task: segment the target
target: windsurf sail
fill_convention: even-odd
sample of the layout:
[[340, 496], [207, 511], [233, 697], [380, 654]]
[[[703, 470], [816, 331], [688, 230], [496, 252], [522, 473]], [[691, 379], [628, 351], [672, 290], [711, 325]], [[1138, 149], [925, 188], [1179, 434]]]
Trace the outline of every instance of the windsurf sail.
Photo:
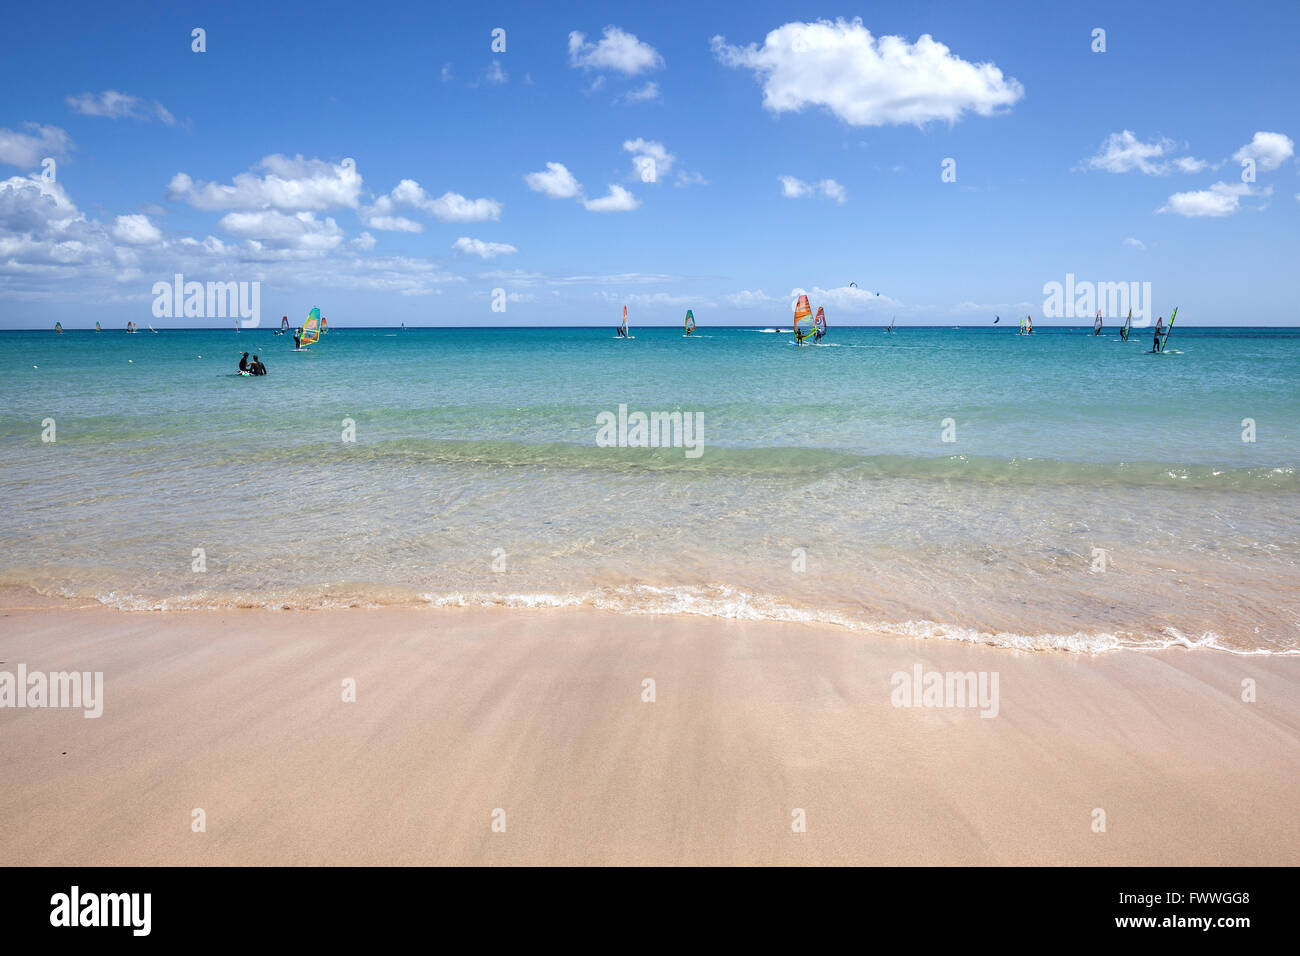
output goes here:
[[799, 295], [794, 314], [794, 333], [796, 337], [796, 342], [800, 344], [814, 332], [814, 324], [811, 308], [807, 294]]
[[1093, 335], [1099, 335], [1102, 330], [1104, 324], [1103, 321], [1102, 310], [1098, 308], [1093, 328]]
[[62, 334], [64, 331], [60, 321], [56, 321], [54, 328], [54, 331], [59, 334]]
[[126, 328], [127, 333], [135, 333], [136, 329], [135, 323], [132, 321], [128, 321]]
[[689, 335], [693, 333], [696, 327], [696, 324], [693, 315], [693, 310], [688, 309], [685, 318], [685, 334]]
[[98, 332], [102, 332], [102, 329], [99, 321], [95, 321], [95, 331]]
[[289, 331], [290, 327], [287, 316], [282, 316], [282, 320], [280, 329], [283, 332]]
[[1175, 306], [1169, 322], [1165, 329], [1161, 343], [1161, 352], [1165, 349], [1173, 325], [1176, 318], [1177, 310]]
[[895, 321], [896, 317], [891, 316], [891, 322], [887, 329], [887, 332], [894, 333], [895, 325]]
[[1032, 320], [1032, 316], [1026, 316], [1027, 328], [1027, 332], [1032, 334], [1033, 330]]
[[824, 307], [818, 307], [814, 323], [814, 341], [819, 341], [826, 333], [826, 320], [824, 312]]
[[323, 315], [320, 320], [320, 331], [322, 335], [328, 332], [329, 328], [326, 318]]
[[1120, 335], [1122, 340], [1127, 341], [1131, 332], [1132, 324], [1132, 312], [1130, 308], [1124, 324], [1121, 328]]
[[622, 323], [617, 329], [620, 337], [628, 337], [628, 325], [627, 308], [624, 304]]
[[157, 331], [153, 328], [151, 324], [148, 327], [150, 332], [156, 334], [157, 334]]
[[299, 341], [301, 347], [317, 343], [320, 337], [321, 323], [319, 308], [313, 307], [303, 325]]

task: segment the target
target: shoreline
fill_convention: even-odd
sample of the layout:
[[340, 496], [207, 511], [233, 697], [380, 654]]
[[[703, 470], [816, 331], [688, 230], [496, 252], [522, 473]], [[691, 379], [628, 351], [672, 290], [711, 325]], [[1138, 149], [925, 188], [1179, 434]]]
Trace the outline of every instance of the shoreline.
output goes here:
[[[407, 609], [176, 611], [163, 614], [56, 607], [2, 612], [0, 670], [103, 671], [105, 712], [95, 720], [73, 710], [0, 708], [6, 784], [0, 792], [0, 857], [25, 865], [442, 864], [800, 864], [1295, 865], [1300, 857], [1291, 790], [1300, 770], [1300, 666], [1286, 659], [1175, 649], [1123, 655], [1048, 654], [928, 639], [879, 636], [822, 625], [609, 614], [585, 609]], [[996, 674], [1000, 700], [992, 720], [971, 707], [895, 707], [891, 677], [924, 672]], [[341, 681], [356, 680], [356, 702], [341, 701]], [[1256, 681], [1257, 702], [1240, 700], [1244, 679]], [[807, 833], [790, 829], [795, 808], [806, 812]], [[206, 813], [206, 833], [190, 830], [195, 807]], [[641, 701], [645, 678], [655, 680], [656, 702]], [[506, 812], [506, 833], [491, 832], [496, 809]], [[1098, 807], [1106, 812], [1106, 833], [1091, 831]]]

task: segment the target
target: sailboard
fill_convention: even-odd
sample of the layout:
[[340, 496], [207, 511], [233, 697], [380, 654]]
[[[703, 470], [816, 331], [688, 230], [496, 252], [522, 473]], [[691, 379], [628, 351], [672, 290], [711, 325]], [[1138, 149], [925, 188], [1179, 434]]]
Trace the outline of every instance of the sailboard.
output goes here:
[[890, 334], [894, 333], [895, 329], [895, 317], [891, 317], [891, 322], [889, 326], [884, 330], [886, 334]]
[[688, 309], [686, 313], [684, 329], [685, 328], [684, 334], [688, 336], [694, 333], [696, 326], [695, 320], [693, 316], [693, 310]]
[[628, 329], [627, 306], [623, 305], [623, 315], [622, 324], [616, 327], [616, 337], [623, 339], [635, 338], [630, 336]]
[[1159, 337], [1159, 347], [1149, 350], [1147, 354], [1160, 354], [1165, 353], [1168, 339], [1177, 314], [1177, 308], [1176, 306], [1171, 315], [1170, 322], [1164, 328], [1162, 336], [1158, 324], [1156, 333]]
[[826, 320], [824, 312], [824, 308], [819, 306], [814, 321], [814, 343], [818, 342], [826, 333]]
[[316, 343], [320, 340], [321, 320], [319, 308], [313, 307], [303, 325], [299, 340], [299, 349]]
[[1120, 337], [1122, 341], [1128, 341], [1132, 327], [1132, 310], [1130, 309], [1124, 324], [1121, 328], [1120, 333]]
[[814, 322], [811, 308], [807, 294], [799, 295], [794, 314], [794, 324], [793, 329], [796, 344], [802, 345], [805, 339], [809, 338], [814, 333]]
[[63, 334], [64, 330], [60, 322], [57, 320], [54, 327], [54, 331], [58, 334]]
[[95, 321], [95, 331], [98, 332], [102, 332], [102, 329], [99, 321]]
[[132, 321], [128, 321], [126, 328], [127, 333], [134, 333], [136, 330], [136, 324]]
[[1104, 324], [1103, 319], [1102, 310], [1098, 308], [1093, 328], [1093, 335], [1095, 336], [1100, 335]]

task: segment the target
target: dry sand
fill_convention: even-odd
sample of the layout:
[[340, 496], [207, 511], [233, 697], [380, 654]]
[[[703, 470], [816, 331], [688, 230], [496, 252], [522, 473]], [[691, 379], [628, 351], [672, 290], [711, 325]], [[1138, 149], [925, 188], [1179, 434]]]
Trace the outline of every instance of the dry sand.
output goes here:
[[[0, 671], [104, 671], [104, 716], [87, 720], [79, 710], [0, 709], [0, 862], [8, 864], [1300, 864], [1295, 788], [1300, 776], [1300, 659], [1179, 650], [1086, 657], [874, 636], [826, 627], [674, 617], [630, 617], [598, 612], [418, 609], [127, 613], [108, 609], [13, 609], [0, 616]], [[907, 709], [891, 705], [891, 674], [925, 670], [999, 673], [999, 716], [983, 719], [975, 709]], [[1258, 701], [1240, 699], [1245, 678], [1256, 680]], [[794, 809], [806, 811], [807, 832], [792, 832]], [[207, 832], [192, 832], [193, 809], [204, 810]], [[644, 678], [655, 680], [656, 702], [642, 702]], [[1093, 832], [1094, 808], [1106, 811], [1106, 832]], [[341, 700], [346, 678], [356, 680], [356, 702]], [[491, 830], [496, 808], [505, 810], [505, 833]]]

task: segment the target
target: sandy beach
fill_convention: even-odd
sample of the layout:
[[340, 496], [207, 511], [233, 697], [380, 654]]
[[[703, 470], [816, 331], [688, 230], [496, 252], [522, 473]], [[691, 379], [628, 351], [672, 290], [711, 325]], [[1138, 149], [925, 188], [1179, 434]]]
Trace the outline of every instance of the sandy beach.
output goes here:
[[[1074, 655], [859, 634], [833, 627], [580, 611], [364, 609], [320, 611], [141, 612], [28, 605], [12, 600], [0, 620], [0, 671], [103, 671], [103, 715], [88, 719], [77, 709], [0, 708], [0, 860], [22, 865], [273, 864], [803, 864], [1294, 865], [1300, 862], [1293, 784], [1300, 778], [1300, 659], [1196, 650]], [[996, 717], [973, 707], [895, 707], [891, 676], [922, 671], [997, 673]], [[1241, 700], [1245, 679], [1255, 681], [1257, 701]], [[794, 832], [795, 810], [803, 810], [807, 832]], [[203, 810], [204, 833], [192, 829], [195, 809]], [[355, 681], [355, 702], [342, 700], [348, 679]]]

